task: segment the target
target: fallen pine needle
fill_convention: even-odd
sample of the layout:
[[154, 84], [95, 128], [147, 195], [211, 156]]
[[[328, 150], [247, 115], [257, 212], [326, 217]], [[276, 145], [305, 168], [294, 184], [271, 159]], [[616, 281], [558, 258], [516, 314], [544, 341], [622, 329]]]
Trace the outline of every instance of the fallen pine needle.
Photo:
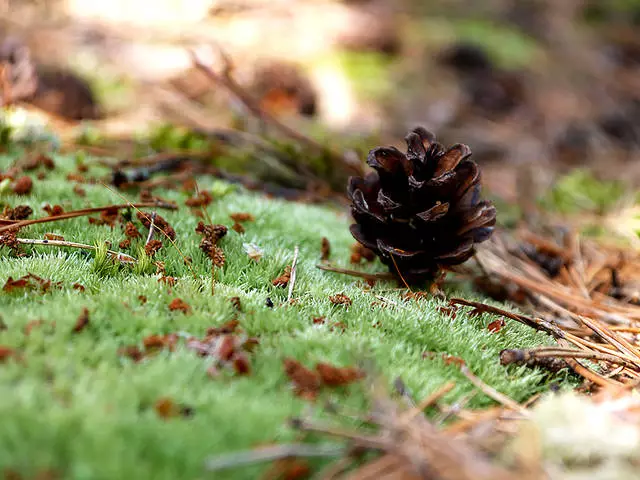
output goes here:
[[205, 468], [210, 471], [214, 471], [224, 469], [237, 467], [245, 465], [294, 457], [331, 457], [343, 455], [345, 452], [345, 445], [328, 443], [315, 445], [307, 444], [288, 444], [269, 446], [247, 451], [231, 453], [210, 458], [206, 461]]
[[496, 390], [492, 387], [483, 382], [483, 381], [472, 373], [466, 364], [462, 364], [460, 368], [465, 377], [470, 381], [485, 394], [499, 403], [528, 417], [528, 412], [519, 404], [510, 398]]
[[294, 255], [292, 263], [289, 284], [287, 302], [290, 302], [292, 298], [294, 286], [295, 285], [297, 270], [297, 263], [299, 252], [299, 248], [297, 245], [294, 250]]
[[[20, 243], [41, 246], [48, 246], [65, 247], [96, 251], [98, 248], [94, 246], [80, 243], [63, 240], [33, 239], [29, 239], [17, 238], [16, 240]], [[116, 260], [125, 263], [136, 263], [137, 259], [127, 254], [122, 253], [109, 250], [107, 250], [107, 254]]]

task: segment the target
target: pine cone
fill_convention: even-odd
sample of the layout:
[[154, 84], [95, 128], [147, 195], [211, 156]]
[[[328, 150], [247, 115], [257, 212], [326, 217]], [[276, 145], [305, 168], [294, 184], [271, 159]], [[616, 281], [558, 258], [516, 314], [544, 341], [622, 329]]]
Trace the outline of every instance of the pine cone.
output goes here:
[[406, 155], [393, 147], [379, 147], [370, 151], [367, 162], [375, 171], [363, 177], [350, 177], [348, 192], [352, 202], [352, 214], [356, 222], [350, 229], [355, 239], [366, 247], [374, 251], [393, 273], [400, 274], [405, 281], [415, 283], [433, 279], [443, 267], [460, 264], [473, 256], [475, 244], [487, 240], [492, 234], [497, 211], [489, 201], [480, 201], [480, 172], [476, 163], [469, 159], [471, 152], [467, 145], [457, 144], [447, 149], [435, 141], [435, 136], [422, 128], [416, 128], [405, 137], [408, 147]]

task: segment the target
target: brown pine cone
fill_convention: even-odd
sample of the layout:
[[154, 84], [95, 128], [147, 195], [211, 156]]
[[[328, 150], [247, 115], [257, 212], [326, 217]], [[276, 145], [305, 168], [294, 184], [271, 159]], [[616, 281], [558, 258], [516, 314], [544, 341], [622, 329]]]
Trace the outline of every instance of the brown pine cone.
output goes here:
[[406, 282], [415, 283], [433, 280], [442, 268], [463, 263], [473, 255], [475, 244], [485, 241], [491, 236], [496, 217], [495, 207], [488, 201], [480, 200], [480, 171], [476, 163], [469, 159], [471, 152], [467, 145], [457, 144], [447, 149], [435, 141], [435, 136], [422, 128], [416, 128], [405, 137], [408, 147], [406, 155], [393, 147], [379, 147], [370, 151], [367, 162], [375, 171], [363, 177], [350, 177], [348, 194], [352, 202], [352, 214], [356, 222], [351, 227], [351, 233], [358, 242], [375, 252], [393, 273], [399, 274]]

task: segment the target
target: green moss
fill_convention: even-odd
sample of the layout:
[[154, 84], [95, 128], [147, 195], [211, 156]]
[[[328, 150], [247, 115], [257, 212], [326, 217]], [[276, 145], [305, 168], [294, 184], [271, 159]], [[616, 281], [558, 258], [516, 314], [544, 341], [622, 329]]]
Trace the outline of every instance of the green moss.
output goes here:
[[546, 209], [567, 214], [571, 213], [584, 212], [603, 213], [616, 205], [623, 197], [626, 192], [624, 184], [620, 181], [605, 181], [597, 179], [592, 173], [585, 169], [577, 169], [558, 180], [554, 186], [540, 201], [541, 205]]
[[[404, 302], [394, 284], [383, 282], [368, 290], [360, 280], [318, 270], [321, 237], [330, 239], [334, 263], [348, 267], [351, 239], [346, 211], [269, 199], [237, 189], [220, 194], [222, 184], [202, 177], [199, 189], [215, 191], [215, 200], [206, 210], [214, 222], [231, 226], [230, 212], [251, 212], [256, 221], [246, 223], [244, 236], [231, 230], [221, 242], [228, 262], [217, 273], [215, 296], [210, 294], [210, 261], [201, 253], [195, 227], [200, 219], [183, 206], [188, 195], [180, 191], [156, 191], [158, 195], [181, 204], [180, 210], [159, 212], [177, 231], [176, 246], [192, 260], [191, 271], [177, 250], [167, 243], [153, 260], [164, 262], [167, 275], [178, 277], [176, 286], [169, 286], [143, 268], [118, 267], [105, 257], [103, 244], [109, 240], [113, 250], [124, 237], [121, 227], [91, 225], [86, 218], [29, 226], [19, 235], [39, 239], [48, 231], [69, 240], [101, 246], [98, 253], [36, 246], [19, 258], [5, 249], [0, 250], [0, 284], [30, 272], [63, 285], [42, 296], [28, 292], [0, 293], [0, 309], [8, 329], [0, 330], [0, 344], [18, 350], [21, 360], [0, 363], [0, 469], [13, 469], [28, 477], [44, 469], [55, 469], [61, 477], [73, 479], [129, 478], [146, 479], [205, 478], [204, 463], [208, 456], [273, 442], [292, 441], [297, 434], [286, 426], [287, 418], [301, 413], [309, 405], [293, 395], [282, 367], [283, 358], [294, 357], [309, 367], [319, 360], [339, 365], [373, 364], [389, 385], [399, 375], [419, 399], [452, 380], [457, 384], [444, 400], [451, 402], [476, 391], [455, 366], [444, 363], [440, 353], [462, 357], [476, 375], [519, 402], [544, 389], [548, 378], [541, 371], [499, 366], [498, 353], [504, 348], [530, 347], [551, 342], [548, 337], [513, 322], [494, 335], [486, 329], [491, 317], [459, 314], [454, 320], [438, 310], [441, 300]], [[238, 318], [243, 329], [261, 341], [252, 357], [252, 375], [238, 378], [229, 372], [214, 380], [206, 375], [208, 360], [196, 355], [181, 342], [173, 352], [162, 352], [137, 364], [117, 354], [120, 347], [140, 343], [146, 335], [176, 332], [202, 337], [208, 327], [220, 325], [235, 316], [229, 298], [239, 296], [244, 309]], [[12, 205], [29, 204], [40, 217], [44, 201], [71, 209], [122, 202], [122, 198], [98, 184], [84, 185], [86, 197], [75, 196], [65, 176], [76, 168], [73, 156], [53, 155], [58, 167], [43, 180], [35, 180], [32, 194], [23, 198], [8, 194], [2, 199]], [[320, 402], [331, 400], [358, 410], [366, 409], [368, 393], [364, 383], [323, 393]], [[292, 260], [295, 245], [300, 247], [294, 305], [286, 304], [286, 291], [270, 284]], [[161, 420], [153, 410], [154, 402], [164, 395], [195, 409], [192, 417]], [[232, 470], [214, 478], [257, 478], [263, 466]], [[71, 331], [82, 308], [90, 310], [90, 324], [79, 334]], [[242, 244], [253, 242], [265, 251], [259, 263], [248, 258]], [[328, 296], [343, 292], [354, 301], [349, 309], [332, 305]], [[191, 314], [169, 311], [168, 304], [177, 297], [191, 305]], [[88, 176], [102, 177], [108, 172], [87, 157]], [[491, 405], [492, 401], [479, 392], [469, 402], [469, 408]], [[0, 171], [10, 166], [17, 156], [0, 155]], [[25, 335], [25, 325], [36, 319], [46, 322]], [[382, 271], [378, 262], [360, 267], [368, 271]], [[326, 317], [325, 325], [312, 322], [318, 316]], [[83, 293], [73, 288], [74, 282], [86, 287]], [[130, 253], [147, 262], [135, 248]], [[422, 353], [437, 352], [432, 360]], [[276, 307], [265, 306], [267, 296]], [[473, 298], [469, 292], [451, 292]], [[389, 300], [380, 306], [379, 295]], [[345, 328], [331, 328], [338, 321]]]

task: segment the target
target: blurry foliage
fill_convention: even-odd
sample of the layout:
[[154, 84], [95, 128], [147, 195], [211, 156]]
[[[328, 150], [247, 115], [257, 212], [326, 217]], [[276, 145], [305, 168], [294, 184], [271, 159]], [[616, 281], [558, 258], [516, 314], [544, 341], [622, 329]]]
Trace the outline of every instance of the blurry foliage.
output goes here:
[[392, 56], [377, 52], [338, 51], [329, 56], [318, 61], [319, 64], [337, 65], [343, 71], [353, 87], [356, 94], [363, 100], [378, 100], [384, 97], [392, 91], [393, 83], [391, 80], [391, 73], [394, 60]]
[[587, 211], [595, 213], [603, 213], [615, 206], [622, 198], [626, 191], [624, 184], [620, 181], [612, 180], [598, 180], [590, 171], [583, 169], [578, 169], [559, 179], [554, 187], [540, 199], [541, 206], [546, 209], [566, 214], [577, 213], [583, 211]]
[[542, 55], [542, 51], [536, 41], [518, 29], [486, 20], [478, 19], [465, 19], [449, 23], [452, 31], [458, 40], [475, 44], [485, 48], [497, 65], [506, 68], [516, 68], [528, 66]]

